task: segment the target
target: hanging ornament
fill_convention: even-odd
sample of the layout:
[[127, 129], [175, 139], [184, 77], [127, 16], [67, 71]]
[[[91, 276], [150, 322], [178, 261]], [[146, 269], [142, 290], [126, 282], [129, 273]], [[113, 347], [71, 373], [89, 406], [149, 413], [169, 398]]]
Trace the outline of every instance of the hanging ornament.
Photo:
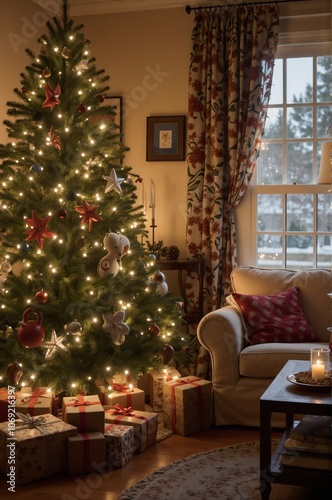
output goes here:
[[34, 172], [38, 173], [41, 173], [43, 169], [43, 167], [42, 166], [38, 164], [34, 164], [34, 166], [33, 164], [31, 168]]
[[57, 210], [57, 217], [60, 219], [64, 219], [67, 215], [67, 211], [63, 208], [61, 208]]
[[108, 275], [116, 276], [118, 272], [120, 267], [118, 263], [118, 259], [120, 259], [127, 254], [130, 248], [130, 243], [127, 237], [121, 234], [113, 233], [112, 232], [106, 234], [103, 240], [103, 244], [104, 248], [108, 251], [107, 255], [99, 261], [97, 271], [100, 277], [104, 277]]
[[86, 58], [87, 59], [82, 59], [74, 68], [75, 71], [80, 72], [87, 70], [89, 66], [88, 65], [88, 59]]
[[6, 369], [6, 374], [10, 385], [14, 386], [18, 385], [23, 374], [23, 370], [21, 366], [17, 362], [13, 362], [8, 365]]
[[123, 321], [125, 317], [125, 312], [119, 311], [114, 314], [108, 313], [101, 314], [105, 323], [102, 326], [102, 328], [111, 335], [112, 341], [115, 345], [120, 345], [124, 343], [125, 339], [125, 335], [128, 335], [130, 329]]
[[78, 238], [77, 237], [76, 243], [78, 248], [80, 248], [80, 249], [85, 247], [86, 243], [86, 241], [84, 237], [82, 236]]
[[160, 295], [166, 295], [168, 291], [168, 286], [165, 280], [165, 274], [160, 271], [156, 271], [152, 277], [153, 281], [157, 283], [157, 293]]
[[[43, 342], [45, 336], [45, 332], [42, 326], [42, 321], [43, 317], [40, 311], [35, 311], [29, 308], [24, 311], [21, 325], [18, 330], [17, 335], [18, 339], [22, 345], [28, 348], [32, 348], [37, 347]], [[28, 316], [32, 313], [35, 313], [37, 316], [37, 320], [28, 320]]]
[[76, 335], [80, 335], [82, 330], [82, 327], [80, 323], [76, 321], [72, 321], [72, 322], [64, 326], [64, 328], [68, 335], [69, 334]]
[[88, 222], [89, 231], [91, 230], [92, 224], [93, 222], [97, 222], [103, 219], [96, 213], [96, 209], [97, 210], [99, 205], [95, 205], [93, 206], [88, 204], [84, 199], [83, 202], [83, 206], [76, 206], [74, 210], [83, 215], [81, 222], [81, 225], [86, 224], [84, 223]]
[[22, 241], [19, 245], [20, 250], [24, 253], [26, 253], [30, 252], [31, 248], [29, 244], [25, 241], [23, 243]]
[[172, 346], [168, 344], [165, 344], [161, 349], [160, 351], [160, 355], [163, 363], [165, 365], [169, 364], [172, 359], [174, 351], [174, 350]]
[[36, 122], [38, 122], [42, 120], [43, 116], [41, 112], [37, 111], [36, 111], [33, 116], [33, 120]]
[[52, 111], [54, 107], [54, 106], [61, 103], [59, 99], [59, 97], [61, 94], [61, 88], [59, 84], [57, 84], [53, 92], [52, 88], [47, 84], [46, 85], [45, 89], [46, 99], [42, 106], [44, 108], [49, 106]]
[[69, 191], [66, 196], [66, 199], [69, 201], [75, 201], [77, 197], [77, 193], [73, 191]]
[[148, 330], [148, 334], [152, 337], [157, 337], [160, 333], [160, 329], [157, 324], [152, 324], [154, 325], [149, 326]]
[[44, 241], [45, 238], [50, 238], [57, 235], [47, 229], [47, 226], [52, 217], [53, 216], [48, 216], [42, 219], [41, 220], [33, 209], [32, 212], [32, 219], [24, 218], [25, 222], [32, 228], [23, 233], [29, 235], [26, 239], [27, 241], [32, 240], [36, 240], [38, 243], [41, 249], [43, 249]]
[[81, 113], [85, 113], [87, 109], [86, 105], [82, 104], [81, 104], [77, 107], [77, 111]]
[[61, 54], [64, 59], [68, 59], [69, 58], [71, 54], [71, 50], [69, 48], [65, 47], [64, 47]]
[[49, 297], [47, 292], [43, 290], [39, 290], [35, 295], [35, 299], [37, 303], [44, 304], [48, 302], [48, 299]]
[[105, 99], [104, 95], [100, 95], [102, 94], [98, 95], [98, 99], [100, 103], [102, 103], [106, 100]]
[[48, 134], [48, 138], [50, 143], [54, 146], [56, 150], [61, 151], [61, 142], [60, 133], [51, 126], [50, 130]]
[[25, 94], [26, 93], [28, 92], [27, 86], [26, 88], [24, 85], [21, 89], [21, 92]]
[[12, 269], [12, 267], [10, 263], [6, 260], [5, 260], [1, 263], [0, 268], [4, 273], [8, 274]]
[[122, 178], [118, 178], [116, 174], [115, 170], [113, 167], [109, 176], [103, 176], [103, 180], [107, 180], [107, 184], [105, 188], [105, 193], [107, 193], [113, 190], [114, 190], [120, 194], [122, 194], [122, 192], [121, 183], [126, 179]]
[[66, 351], [67, 350], [65, 346], [63, 344], [64, 339], [65, 341], [65, 336], [58, 337], [54, 329], [53, 328], [51, 335], [51, 340], [49, 341], [44, 341], [41, 345], [41, 347], [47, 348], [47, 351], [45, 355], [45, 359], [48, 360], [52, 358], [58, 348], [59, 348]]
[[49, 68], [45, 68], [42, 72], [42, 76], [45, 78], [49, 78], [51, 75], [51, 70]]

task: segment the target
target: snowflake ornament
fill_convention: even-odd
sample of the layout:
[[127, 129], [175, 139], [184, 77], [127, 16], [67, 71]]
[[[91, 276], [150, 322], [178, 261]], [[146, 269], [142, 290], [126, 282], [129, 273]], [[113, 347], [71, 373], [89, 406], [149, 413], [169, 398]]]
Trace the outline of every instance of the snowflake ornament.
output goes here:
[[119, 311], [114, 314], [108, 313], [102, 314], [104, 322], [102, 328], [111, 335], [112, 341], [115, 345], [122, 345], [125, 340], [125, 335], [128, 335], [130, 329], [123, 321], [125, 317], [125, 312]]

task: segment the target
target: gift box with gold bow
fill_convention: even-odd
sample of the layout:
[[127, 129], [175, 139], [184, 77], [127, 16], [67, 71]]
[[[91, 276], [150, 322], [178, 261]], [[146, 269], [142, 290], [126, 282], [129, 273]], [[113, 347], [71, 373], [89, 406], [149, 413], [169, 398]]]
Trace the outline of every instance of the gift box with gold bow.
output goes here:
[[68, 423], [77, 427], [79, 433], [92, 432], [104, 432], [104, 410], [97, 395], [92, 395], [86, 396], [78, 395], [74, 397], [64, 397], [62, 404], [62, 418]]
[[77, 428], [50, 414], [34, 417], [16, 412], [19, 419], [6, 422], [0, 423], [0, 469], [3, 474], [6, 475], [9, 482], [8, 487], [12, 484], [16, 486], [24, 485], [41, 479], [66, 473], [67, 459], [67, 438], [77, 435]]
[[163, 387], [163, 396], [164, 400], [163, 411], [163, 421], [166, 428], [170, 429], [179, 434], [185, 436], [193, 434], [211, 427], [211, 405], [212, 383], [194, 376], [189, 376], [173, 380], [164, 382]]
[[125, 408], [118, 404], [113, 407], [109, 406], [104, 406], [105, 414], [105, 423], [111, 423], [132, 426], [134, 429], [135, 453], [141, 453], [151, 446], [156, 442], [156, 438], [158, 426], [158, 414], [156, 413], [139, 411], [140, 410], [134, 410], [130, 407]]

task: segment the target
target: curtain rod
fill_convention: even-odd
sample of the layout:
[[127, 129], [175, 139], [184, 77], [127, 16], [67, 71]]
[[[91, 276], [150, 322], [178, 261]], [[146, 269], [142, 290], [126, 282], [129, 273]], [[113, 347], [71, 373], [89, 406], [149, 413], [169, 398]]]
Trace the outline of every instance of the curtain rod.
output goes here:
[[227, 7], [239, 6], [244, 5], [242, 6], [253, 5], [258, 5], [276, 3], [276, 4], [281, 3], [286, 3], [302, 1], [309, 1], [307, 0], [270, 0], [272, 1], [267, 0], [266, 1], [254, 2], [242, 2], [233, 4], [229, 3], [223, 5], [219, 5], [201, 6], [192, 7], [188, 5], [184, 8], [188, 15], [189, 14], [193, 11], [197, 11], [207, 9], [213, 10], [214, 9], [219, 9]]

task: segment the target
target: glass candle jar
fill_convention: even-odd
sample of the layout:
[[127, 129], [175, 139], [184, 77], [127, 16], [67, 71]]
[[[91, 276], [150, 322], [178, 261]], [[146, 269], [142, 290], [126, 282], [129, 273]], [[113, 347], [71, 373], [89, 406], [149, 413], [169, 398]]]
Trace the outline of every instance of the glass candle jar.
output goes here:
[[330, 352], [329, 348], [311, 348], [310, 351], [310, 358], [312, 377], [315, 380], [319, 380], [325, 378], [330, 368]]

